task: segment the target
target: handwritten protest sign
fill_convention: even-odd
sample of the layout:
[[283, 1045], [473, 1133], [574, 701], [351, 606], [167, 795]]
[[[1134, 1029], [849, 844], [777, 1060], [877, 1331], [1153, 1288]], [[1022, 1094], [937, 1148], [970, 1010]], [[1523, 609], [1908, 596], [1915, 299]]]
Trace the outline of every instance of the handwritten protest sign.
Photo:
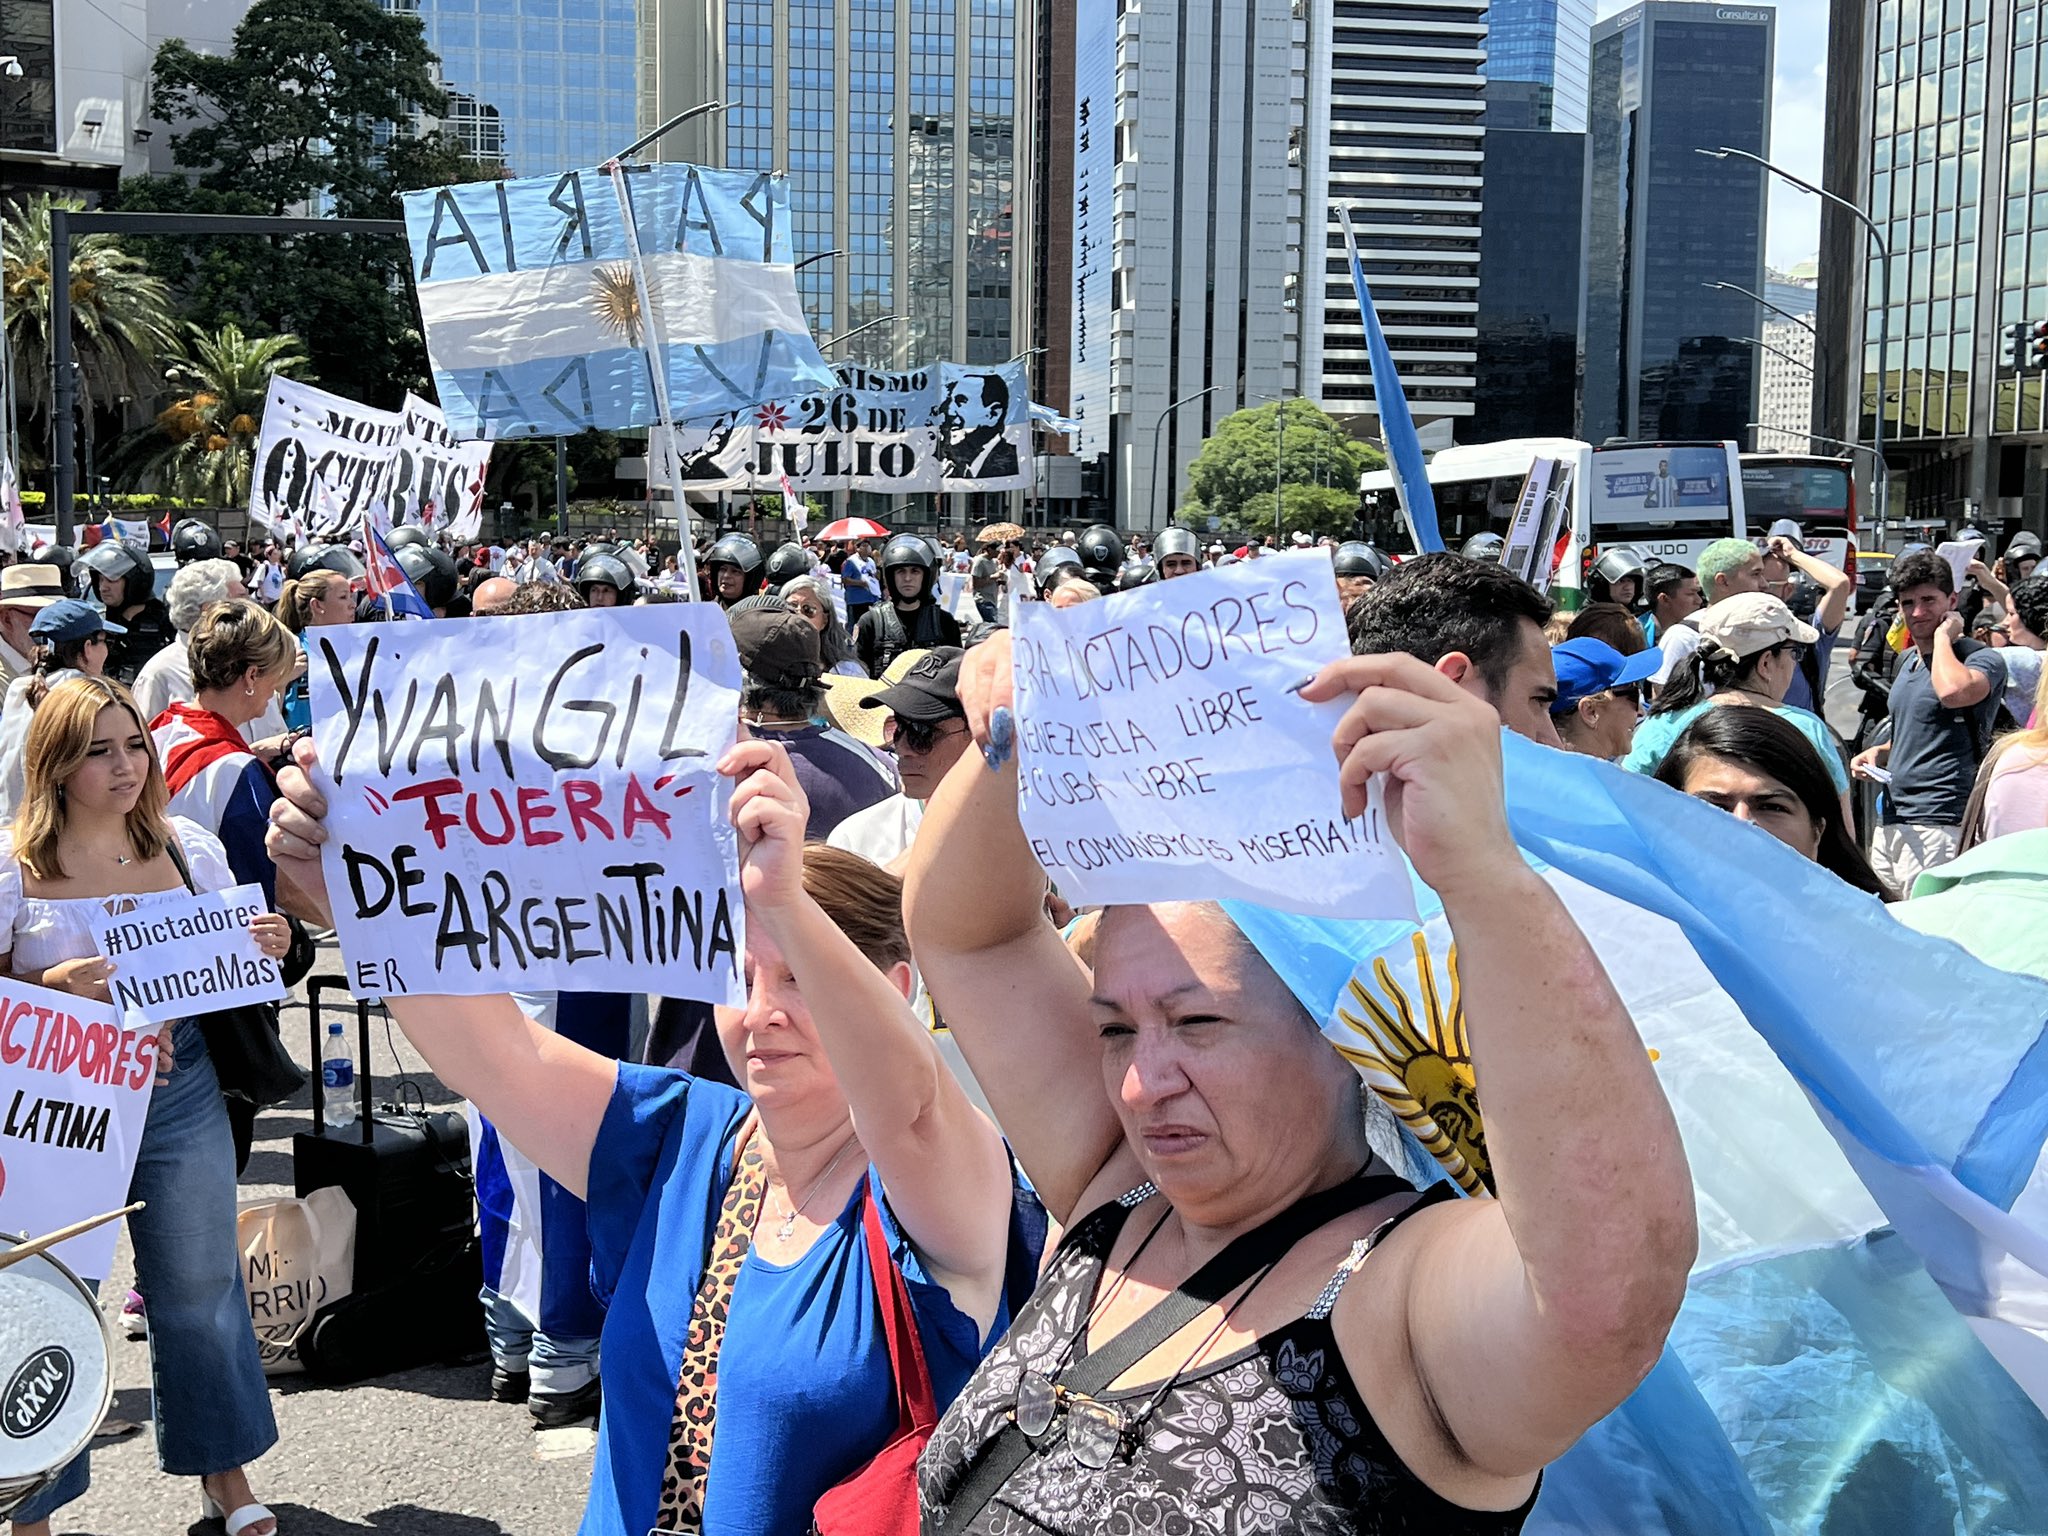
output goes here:
[[740, 1002], [743, 925], [735, 835], [726, 817], [731, 787], [714, 766], [736, 735], [739, 665], [722, 610], [693, 604], [395, 625], [338, 626], [308, 635], [313, 729], [330, 805], [324, 871], [351, 988], [359, 996], [565, 990], [659, 993], [720, 1003]]
[[1036, 603], [1019, 605], [1014, 628], [1013, 676], [1017, 705], [1021, 817], [1036, 856], [1075, 904], [1237, 898], [1300, 913], [1350, 917], [1414, 915], [1409, 875], [1376, 807], [1359, 819], [1345, 820], [1330, 739], [1343, 704], [1310, 705], [1288, 690], [1349, 650], [1328, 554], [1312, 550], [1242, 563], [1063, 610]]
[[[157, 1032], [152, 1028], [126, 1027], [114, 1008], [102, 1003], [0, 977], [0, 1231], [36, 1236], [125, 1204], [157, 1068]], [[107, 1276], [120, 1226], [116, 1222], [64, 1242], [51, 1251], [81, 1275], [93, 1278]]]
[[270, 910], [259, 885], [248, 884], [213, 892], [178, 892], [138, 903], [124, 899], [121, 911], [93, 910], [90, 924], [100, 953], [115, 964], [108, 985], [115, 1006], [157, 1025], [244, 1004], [279, 1000], [287, 994], [278, 960], [264, 954], [247, 928], [250, 920]]

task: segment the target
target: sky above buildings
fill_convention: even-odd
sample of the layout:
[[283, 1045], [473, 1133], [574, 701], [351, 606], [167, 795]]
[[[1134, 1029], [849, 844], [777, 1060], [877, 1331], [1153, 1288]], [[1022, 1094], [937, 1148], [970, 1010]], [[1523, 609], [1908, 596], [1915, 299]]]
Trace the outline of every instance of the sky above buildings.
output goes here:
[[[1795, 174], [1819, 183], [1824, 133], [1824, 85], [1828, 13], [1825, 0], [1776, 0], [1777, 23], [1770, 159]], [[1783, 271], [1818, 254], [1820, 200], [1772, 178], [1766, 237], [1766, 261], [1772, 267]], [[1635, 0], [1601, 0], [1597, 12], [1601, 20], [1626, 8]]]

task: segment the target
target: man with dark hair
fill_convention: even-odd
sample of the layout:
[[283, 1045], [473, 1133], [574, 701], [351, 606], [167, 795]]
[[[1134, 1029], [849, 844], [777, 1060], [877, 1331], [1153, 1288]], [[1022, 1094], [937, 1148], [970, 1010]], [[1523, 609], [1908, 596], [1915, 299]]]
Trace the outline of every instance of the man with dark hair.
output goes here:
[[1543, 628], [1553, 612], [1550, 600], [1501, 566], [1440, 551], [1401, 563], [1353, 604], [1349, 614], [1351, 648], [1355, 654], [1405, 653], [1420, 659], [1493, 706], [1506, 728], [1547, 745], [1560, 744], [1550, 713], [1558, 688]]
[[1009, 411], [1009, 390], [998, 372], [963, 374], [946, 393], [941, 409], [945, 479], [997, 479], [1016, 475], [1020, 471], [1016, 448], [1002, 436]]
[[1698, 578], [1690, 568], [1675, 563], [1663, 562], [1652, 566], [1647, 575], [1649, 610], [1640, 620], [1647, 643], [1656, 646], [1660, 634], [1671, 625], [1683, 621], [1705, 605]]
[[1882, 823], [1874, 832], [1870, 859], [1875, 872], [1894, 889], [1908, 892], [1921, 871], [1954, 858], [1975, 775], [1991, 743], [1992, 725], [2007, 678], [1998, 650], [1967, 639], [1955, 607], [1954, 574], [1945, 557], [1925, 551], [1896, 560], [1889, 583], [1913, 647], [1902, 658], [1890, 690], [1892, 741], [1863, 750], [1854, 758], [1851, 771], [1872, 778], [1871, 769], [1887, 770]]

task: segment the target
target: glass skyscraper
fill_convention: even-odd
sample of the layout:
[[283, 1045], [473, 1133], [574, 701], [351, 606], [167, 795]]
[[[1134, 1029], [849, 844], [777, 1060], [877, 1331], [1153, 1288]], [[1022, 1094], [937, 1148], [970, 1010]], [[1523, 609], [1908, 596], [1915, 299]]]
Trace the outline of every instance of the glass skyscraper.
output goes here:
[[1719, 282], [1763, 293], [1765, 189], [1754, 164], [1703, 157], [1695, 150], [1725, 145], [1762, 155], [1768, 150], [1775, 21], [1772, 8], [1649, 0], [1594, 29], [1588, 121], [1587, 281], [1581, 330], [1584, 362], [1580, 436], [1595, 443], [1616, 435], [1633, 440], [1740, 439], [1754, 414], [1758, 376], [1753, 349], [1739, 338], [1757, 335], [1759, 306], [1740, 294], [1707, 286]]
[[797, 276], [814, 331], [822, 339], [874, 324], [833, 351], [834, 358], [876, 363], [999, 362], [1014, 354], [1019, 146], [1028, 142], [1028, 122], [1020, 118], [1018, 0], [727, 0], [721, 10], [661, 17], [646, 33], [655, 63], [643, 72], [642, 122], [652, 125], [702, 99], [724, 100], [723, 121], [661, 146], [674, 159], [708, 154], [732, 167], [788, 170], [797, 258], [833, 251], [845, 254], [801, 268]]
[[1506, 81], [1530, 83], [1541, 88], [1536, 127], [1581, 133], [1586, 127], [1590, 67], [1589, 42], [1594, 20], [1593, 0], [1493, 0], [1488, 13], [1486, 74], [1489, 82]]
[[635, 60], [637, 0], [381, 0], [386, 9], [418, 14], [452, 102], [442, 125], [479, 158], [499, 161], [517, 176], [536, 176], [600, 164], [637, 137]]

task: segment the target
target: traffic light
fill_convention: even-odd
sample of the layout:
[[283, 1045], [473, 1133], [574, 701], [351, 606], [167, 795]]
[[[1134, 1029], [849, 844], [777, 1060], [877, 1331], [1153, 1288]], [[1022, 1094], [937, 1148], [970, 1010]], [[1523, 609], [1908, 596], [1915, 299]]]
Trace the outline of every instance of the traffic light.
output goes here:
[[2004, 346], [2003, 357], [2004, 365], [2007, 369], [2017, 372], [2026, 370], [2028, 357], [2027, 336], [2028, 327], [2024, 324], [2015, 322], [2004, 327], [2002, 334]]
[[2048, 320], [2033, 322], [2029, 329], [2027, 369], [2037, 372], [2048, 372]]

